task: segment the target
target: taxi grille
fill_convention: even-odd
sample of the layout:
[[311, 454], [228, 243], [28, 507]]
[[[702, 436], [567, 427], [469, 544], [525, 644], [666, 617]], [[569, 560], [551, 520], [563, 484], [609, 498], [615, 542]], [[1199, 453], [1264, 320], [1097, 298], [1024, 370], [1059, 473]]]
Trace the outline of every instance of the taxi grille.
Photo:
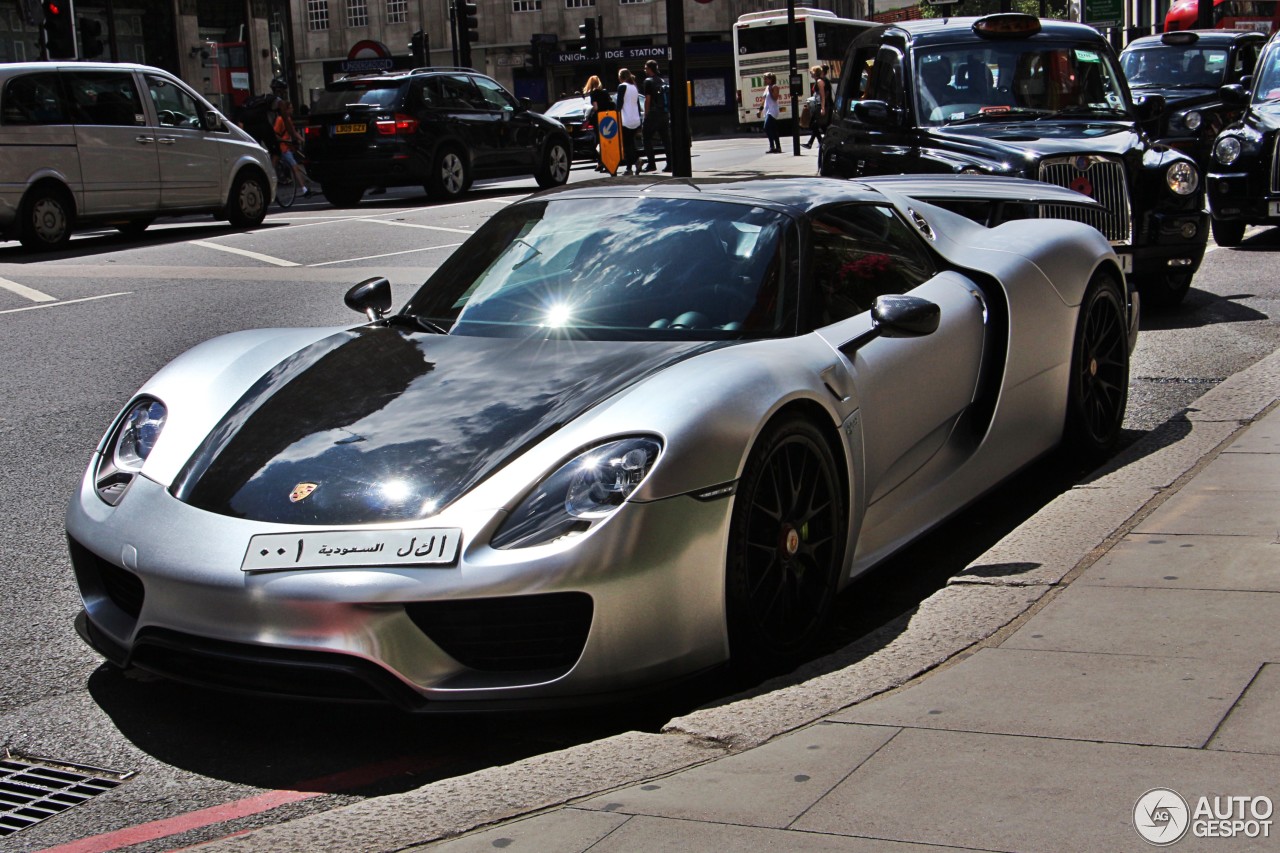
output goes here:
[[1045, 205], [1041, 207], [1041, 217], [1064, 219], [1086, 223], [1096, 228], [1113, 244], [1131, 244], [1133, 239], [1128, 188], [1123, 164], [1119, 160], [1095, 156], [1074, 156], [1043, 160], [1040, 167], [1039, 179], [1044, 182], [1084, 192], [1103, 205], [1105, 210], [1079, 208], [1071, 206]]

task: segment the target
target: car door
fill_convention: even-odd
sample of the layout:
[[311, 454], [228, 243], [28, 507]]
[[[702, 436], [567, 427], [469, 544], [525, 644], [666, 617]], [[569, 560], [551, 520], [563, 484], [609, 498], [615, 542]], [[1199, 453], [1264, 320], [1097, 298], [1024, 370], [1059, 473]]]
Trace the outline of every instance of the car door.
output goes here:
[[431, 80], [439, 89], [440, 109], [452, 133], [460, 137], [470, 156], [473, 168], [478, 172], [493, 171], [499, 162], [498, 152], [502, 117], [500, 112], [493, 110], [481, 94], [470, 75], [460, 73], [442, 75]]
[[[848, 358], [845, 367], [855, 392], [863, 426], [866, 499], [870, 507], [934, 459], [950, 437], [957, 422], [974, 399], [981, 367], [985, 328], [983, 305], [971, 283], [958, 273], [940, 270], [919, 237], [889, 206], [869, 204], [845, 204], [825, 208], [812, 217], [808, 275], [811, 297], [808, 312], [820, 335]], [[930, 301], [940, 308], [940, 324], [934, 333], [916, 338], [877, 337], [860, 345], [854, 342], [871, 327], [870, 309], [876, 296], [904, 293]]]
[[93, 216], [116, 214], [148, 214], [158, 210], [160, 200], [158, 155], [154, 128], [149, 126], [135, 76], [132, 71], [65, 68], [64, 73], [73, 118], [84, 186], [84, 198], [81, 214]]
[[160, 206], [166, 209], [216, 206], [223, 200], [220, 141], [203, 127], [205, 107], [194, 96], [168, 77], [147, 72], [143, 79], [154, 111], [152, 118], [160, 175]]
[[823, 171], [850, 177], [911, 172], [916, 153], [911, 129], [909, 95], [905, 85], [903, 52], [897, 45], [861, 45], [854, 54], [854, 67], [847, 78], [848, 84], [842, 83], [833, 123], [822, 143]]
[[537, 150], [536, 127], [531, 114], [520, 106], [516, 99], [498, 83], [486, 77], [475, 75], [473, 79], [489, 109], [498, 113], [501, 119], [498, 124], [497, 155], [498, 161], [504, 169], [529, 171], [533, 169]]

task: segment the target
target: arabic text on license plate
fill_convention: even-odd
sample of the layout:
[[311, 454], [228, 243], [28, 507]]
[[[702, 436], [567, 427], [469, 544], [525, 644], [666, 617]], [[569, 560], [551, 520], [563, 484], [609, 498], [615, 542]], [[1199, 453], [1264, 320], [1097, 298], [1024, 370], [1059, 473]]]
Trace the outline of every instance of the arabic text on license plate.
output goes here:
[[461, 538], [461, 530], [456, 528], [431, 528], [425, 529], [367, 530], [330, 530], [307, 533], [260, 534], [251, 537], [242, 565], [243, 572], [293, 569], [335, 567], [447, 565], [455, 562]]
[[1131, 274], [1133, 271], [1133, 254], [1121, 253], [1117, 255], [1121, 265], [1122, 273], [1127, 274]]
[[340, 124], [335, 127], [336, 134], [340, 135], [347, 134], [362, 134], [366, 132], [366, 125], [362, 123], [357, 124]]
[[1280, 217], [1280, 202], [1270, 202], [1268, 205], [1269, 208], [1268, 215], [1272, 217]]

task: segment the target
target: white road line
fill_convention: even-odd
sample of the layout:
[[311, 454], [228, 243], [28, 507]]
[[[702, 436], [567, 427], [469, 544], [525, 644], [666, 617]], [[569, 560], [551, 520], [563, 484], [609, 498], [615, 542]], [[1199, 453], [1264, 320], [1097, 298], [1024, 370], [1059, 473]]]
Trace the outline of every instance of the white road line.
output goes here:
[[378, 219], [360, 219], [359, 221], [388, 225], [414, 228], [471, 235], [475, 233], [473, 230], [452, 228], [405, 222], [393, 221]]
[[290, 267], [301, 266], [301, 264], [294, 262], [243, 249], [200, 240], [194, 240], [189, 244], [226, 252], [251, 258], [282, 267]]
[[444, 244], [436, 246], [431, 246], [370, 256], [366, 256], [311, 264], [306, 265], [310, 267], [317, 267], [345, 263], [382, 258], [405, 254], [449, 248], [454, 248], [463, 244], [455, 243], [453, 244]]
[[4, 314], [21, 312], [53, 307], [58, 307], [71, 304], [96, 300], [133, 294], [131, 292], [117, 292], [70, 300], [50, 302], [21, 308], [14, 309], [0, 310], [0, 314]]
[[47, 302], [56, 301], [56, 297], [51, 296], [36, 290], [6, 279], [0, 277], [0, 287], [13, 293], [35, 302]]

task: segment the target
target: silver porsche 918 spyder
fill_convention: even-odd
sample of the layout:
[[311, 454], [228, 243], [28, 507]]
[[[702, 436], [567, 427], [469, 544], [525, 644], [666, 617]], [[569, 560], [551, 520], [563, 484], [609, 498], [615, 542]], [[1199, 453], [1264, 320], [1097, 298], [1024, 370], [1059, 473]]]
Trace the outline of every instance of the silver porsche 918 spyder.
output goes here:
[[110, 662], [212, 687], [335, 700], [390, 702], [413, 711], [586, 702], [735, 662], [786, 662], [812, 643], [849, 580], [1046, 452], [1064, 444], [1080, 455], [1105, 455], [1121, 432], [1138, 308], [1107, 240], [1091, 226], [1033, 217], [988, 228], [921, 199], [952, 195], [1049, 208], [1092, 201], [1038, 181], [953, 176], [852, 182], [812, 178], [591, 184], [539, 194], [504, 208], [453, 254], [396, 314], [385, 278], [359, 283], [346, 297], [368, 320], [352, 327], [242, 331], [203, 343], [164, 367], [131, 398], [100, 443], [66, 515], [71, 556], [84, 604], [76, 628]]

